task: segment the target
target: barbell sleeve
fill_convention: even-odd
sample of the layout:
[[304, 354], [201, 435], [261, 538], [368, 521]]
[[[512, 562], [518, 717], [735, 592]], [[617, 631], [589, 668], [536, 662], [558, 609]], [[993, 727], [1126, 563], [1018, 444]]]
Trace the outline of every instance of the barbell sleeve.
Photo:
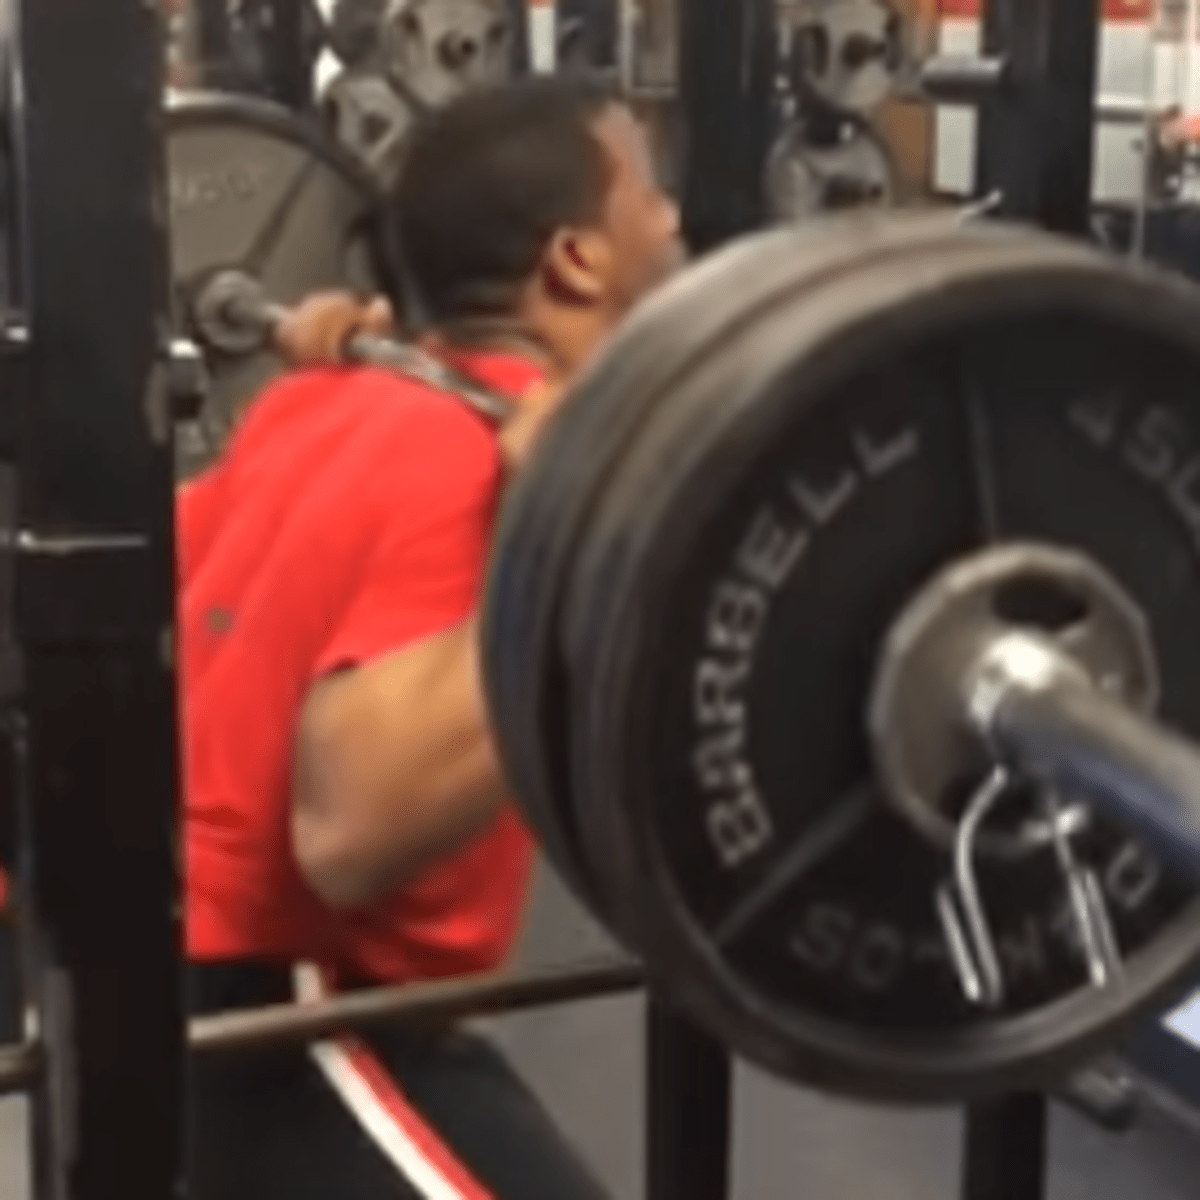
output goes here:
[[1016, 645], [999, 645], [969, 687], [968, 706], [977, 730], [1000, 755], [1033, 776], [1090, 800], [1140, 835], [1158, 851], [1191, 874], [1200, 877], [1200, 747], [1079, 678], [1042, 643], [1018, 637]]

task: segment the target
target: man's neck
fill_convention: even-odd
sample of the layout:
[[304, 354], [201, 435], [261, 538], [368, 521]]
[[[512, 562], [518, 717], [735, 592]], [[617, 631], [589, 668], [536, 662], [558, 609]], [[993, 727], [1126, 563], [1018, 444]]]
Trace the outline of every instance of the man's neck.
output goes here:
[[422, 342], [432, 351], [440, 355], [453, 357], [457, 353], [491, 353], [511, 355], [526, 359], [549, 371], [556, 367], [556, 357], [551, 346], [516, 319], [504, 317], [474, 317], [443, 324], [423, 337]]
[[537, 364], [550, 379], [567, 380], [593, 357], [611, 325], [600, 311], [587, 309], [569, 310], [558, 309], [548, 312], [519, 313], [512, 316], [475, 317], [441, 325], [421, 340], [435, 354], [452, 357], [455, 353], [488, 352], [517, 355]]

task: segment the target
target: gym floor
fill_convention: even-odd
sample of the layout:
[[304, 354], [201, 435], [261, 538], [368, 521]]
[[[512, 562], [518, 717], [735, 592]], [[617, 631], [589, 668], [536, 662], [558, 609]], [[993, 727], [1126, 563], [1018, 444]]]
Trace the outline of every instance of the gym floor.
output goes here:
[[[755, 1071], [739, 1068], [737, 1078], [734, 1183], [730, 1200], [957, 1200], [960, 1122], [954, 1112], [897, 1112], [836, 1101], [776, 1082]], [[614, 1200], [641, 1200], [642, 1110], [642, 1003], [638, 997], [624, 997], [541, 1010], [495, 1022], [492, 1030], [611, 1189]], [[1200, 1138], [1152, 1113], [1135, 1132], [1120, 1136], [1107, 1135], [1067, 1110], [1055, 1109], [1051, 1135], [1051, 1181], [1048, 1200], [1196, 1200], [1200, 1195]], [[608, 940], [547, 872], [539, 878], [520, 955], [528, 963], [562, 962], [604, 950]], [[28, 1200], [22, 1100], [0, 1099], [0, 1200]]]

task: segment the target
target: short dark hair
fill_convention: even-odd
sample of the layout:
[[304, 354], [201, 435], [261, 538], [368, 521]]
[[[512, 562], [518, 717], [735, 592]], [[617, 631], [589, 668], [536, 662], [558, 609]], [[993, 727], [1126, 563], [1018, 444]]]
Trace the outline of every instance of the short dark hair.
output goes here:
[[508, 314], [520, 287], [529, 280], [555, 229], [594, 219], [601, 210], [612, 167], [593, 130], [594, 122], [619, 99], [607, 81], [585, 75], [528, 78], [469, 94], [434, 114], [414, 132], [390, 205], [391, 235], [403, 268], [407, 307], [414, 301], [421, 319], [437, 324], [465, 318]]

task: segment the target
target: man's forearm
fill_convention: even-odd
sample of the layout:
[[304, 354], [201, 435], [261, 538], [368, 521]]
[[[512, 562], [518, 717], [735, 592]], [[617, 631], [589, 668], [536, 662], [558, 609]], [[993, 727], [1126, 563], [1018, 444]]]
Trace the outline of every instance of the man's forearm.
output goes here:
[[477, 627], [474, 620], [385, 658], [322, 682], [311, 693], [302, 712], [296, 756], [293, 838], [298, 861], [311, 886], [331, 905], [344, 908], [367, 902], [485, 831], [505, 799], [505, 789], [488, 723], [480, 670]]

